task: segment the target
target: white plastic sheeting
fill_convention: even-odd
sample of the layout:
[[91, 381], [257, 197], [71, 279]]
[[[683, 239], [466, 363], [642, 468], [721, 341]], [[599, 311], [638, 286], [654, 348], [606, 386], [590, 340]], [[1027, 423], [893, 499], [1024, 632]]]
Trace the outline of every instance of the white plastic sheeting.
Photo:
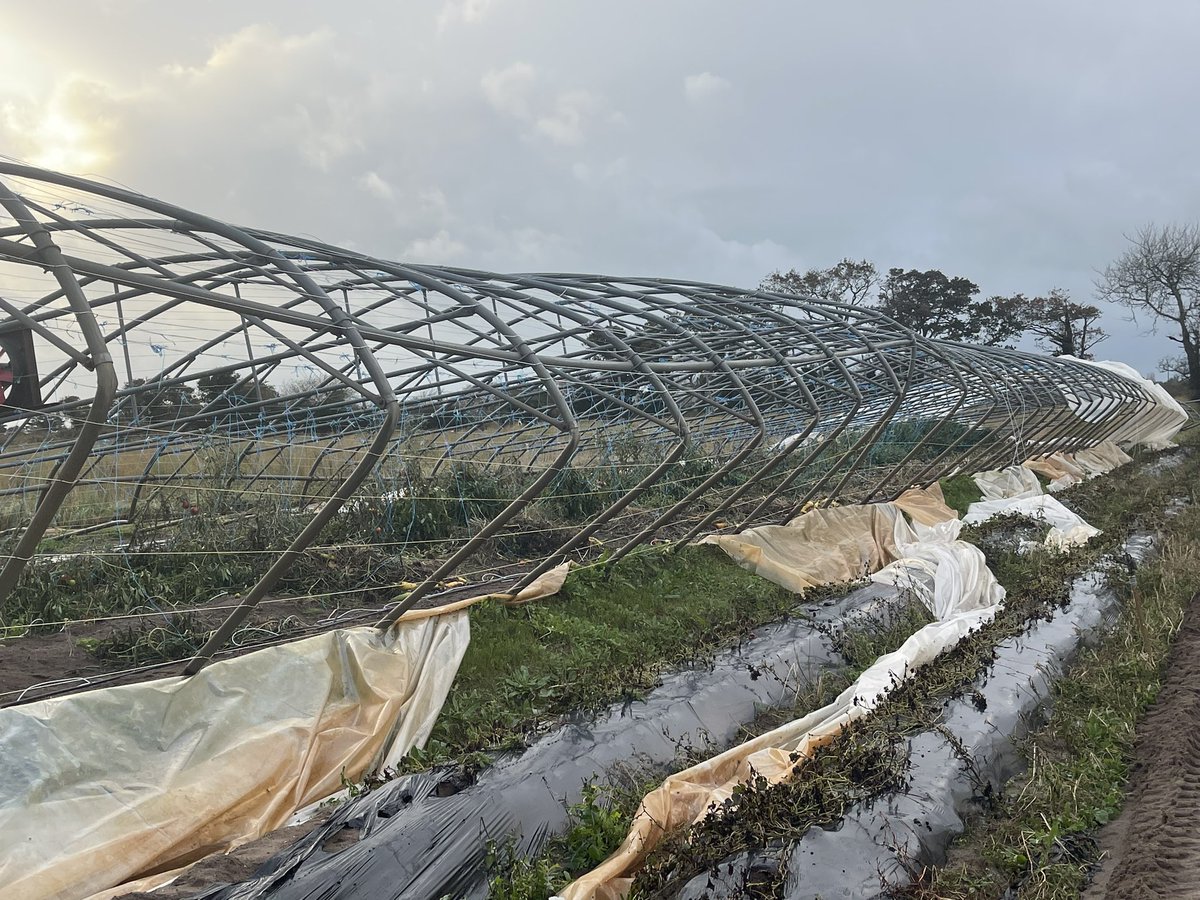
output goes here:
[[1001, 514], [1018, 514], [1047, 524], [1051, 527], [1045, 538], [1046, 546], [1062, 549], [1085, 543], [1100, 532], [1052, 496], [1051, 495], [1006, 500], [982, 501], [970, 505], [963, 521], [967, 524], [977, 524]]
[[1004, 469], [987, 471], [975, 474], [973, 480], [979, 488], [985, 501], [1038, 496], [1044, 492], [1035, 472], [1024, 466], [1011, 466]]
[[[1189, 416], [1182, 407], [1162, 386], [1148, 380], [1127, 364], [1113, 361], [1094, 361], [1066, 356], [1062, 357], [1114, 372], [1136, 383], [1146, 392], [1148, 400], [1145, 408], [1108, 437], [1109, 441], [1126, 446], [1139, 445], [1152, 450], [1166, 449], [1175, 445], [1173, 439], [1187, 422]], [[1086, 408], [1090, 405], [1077, 401], [1084, 410], [1076, 413], [1087, 420]], [[1091, 401], [1093, 406], [1104, 401]]]
[[[937, 620], [947, 620], [961, 612], [992, 607], [1002, 599], [1003, 593], [986, 564], [984, 554], [974, 545], [958, 540], [963, 524], [962, 520], [952, 519], [932, 526], [912, 525], [913, 539], [900, 542], [900, 558], [872, 575], [870, 580], [912, 590]], [[932, 584], [925, 578], [913, 578], [914, 572], [932, 577]]]
[[1051, 526], [1044, 540], [1046, 546], [1062, 549], [1085, 543], [1100, 532], [1056, 499], [1042, 492], [1033, 470], [1055, 477], [1049, 487], [1065, 486], [1111, 471], [1132, 459], [1113, 443], [1108, 442], [1073, 456], [1056, 455], [1027, 463], [1023, 466], [976, 474], [973, 478], [984, 492], [985, 500], [970, 504], [964, 520], [965, 524], [977, 524], [999, 515], [1010, 514], [1022, 515]]
[[0, 879], [6, 899], [80, 898], [150, 872], [177, 868], [208, 854], [254, 838], [282, 825], [295, 808], [338, 791], [343, 774], [356, 778], [373, 765], [392, 764], [428, 737], [470, 639], [466, 611], [403, 623], [386, 634], [371, 628], [343, 629], [213, 664], [196, 675], [97, 690], [0, 710], [0, 833], [8, 838], [0, 862]]
[[1101, 475], [1132, 461], [1132, 457], [1124, 451], [1114, 441], [1106, 441], [1094, 447], [1074, 453], [1071, 457], [1074, 463], [1084, 469], [1085, 473], [1091, 476]]
[[1105, 441], [1091, 448], [1072, 453], [1056, 453], [1028, 461], [1021, 465], [977, 473], [972, 478], [981, 491], [983, 501], [1039, 496], [1044, 492], [1036, 475], [1040, 474], [1049, 480], [1048, 490], [1054, 492], [1108, 472], [1132, 461], [1132, 457], [1112, 441]]

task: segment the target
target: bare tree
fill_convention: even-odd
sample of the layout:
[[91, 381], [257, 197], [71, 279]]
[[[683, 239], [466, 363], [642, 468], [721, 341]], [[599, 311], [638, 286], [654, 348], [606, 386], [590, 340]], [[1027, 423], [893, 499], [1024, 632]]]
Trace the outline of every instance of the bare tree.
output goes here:
[[854, 261], [847, 257], [828, 269], [811, 269], [803, 274], [794, 269], [785, 273], [775, 272], [765, 278], [760, 285], [763, 290], [807, 296], [858, 306], [865, 305], [872, 292], [879, 282], [879, 275], [874, 265], [866, 260]]
[[1048, 296], [1031, 298], [1027, 302], [1029, 309], [1026, 318], [1026, 329], [1033, 334], [1038, 345], [1047, 351], [1062, 355], [1069, 355], [1084, 359], [1092, 359], [1094, 346], [1107, 339], [1108, 335], [1098, 324], [1101, 312], [1095, 305], [1073, 302], [1066, 291], [1056, 288], [1050, 291]]
[[1144, 227], [1129, 239], [1131, 245], [1119, 259], [1106, 268], [1097, 285], [1100, 297], [1125, 305], [1136, 315], [1140, 312], [1149, 312], [1155, 325], [1164, 321], [1172, 331], [1166, 337], [1180, 344], [1192, 395], [1200, 398], [1200, 226], [1193, 224], [1157, 226], [1152, 224]]

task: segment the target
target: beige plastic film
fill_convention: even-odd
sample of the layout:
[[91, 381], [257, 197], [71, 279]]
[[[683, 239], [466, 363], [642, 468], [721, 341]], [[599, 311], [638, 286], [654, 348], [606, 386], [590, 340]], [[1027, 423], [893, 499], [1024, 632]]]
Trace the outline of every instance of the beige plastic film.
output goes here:
[[814, 510], [803, 514], [784, 526], [763, 526], [732, 535], [715, 535], [704, 538], [701, 542], [714, 544], [722, 549], [740, 566], [790, 590], [799, 593], [819, 585], [857, 580], [898, 558], [896, 528], [908, 528], [895, 504], [874, 504], [866, 506], [844, 507]]
[[[115, 886], [159, 872], [136, 886], [144, 889], [169, 879], [170, 873], [214, 852], [223, 852], [282, 826], [296, 810], [339, 792], [343, 780], [399, 761], [411, 748], [424, 744], [444, 702], [469, 641], [468, 607], [498, 594], [486, 594], [432, 609], [413, 610], [385, 635], [372, 628], [343, 629], [214, 663], [194, 676], [102, 689], [0, 710], [0, 750], [6, 758], [11, 787], [0, 811], [0, 833], [23, 836], [0, 859], [0, 883], [5, 885], [4, 896], [32, 900], [114, 896], [126, 890]], [[558, 592], [566, 576], [565, 564], [545, 574], [516, 598], [523, 603]]]
[[[48, 896], [107, 900], [131, 891], [148, 891], [171, 880], [195, 861], [214, 852], [224, 852], [286, 824], [293, 813], [340, 792], [343, 770], [352, 779], [365, 771], [396, 765], [411, 748], [425, 744], [470, 640], [466, 609], [489, 598], [524, 603], [554, 595], [564, 584], [568, 568], [566, 563], [544, 574], [514, 598], [495, 592], [405, 614], [387, 638], [368, 628], [331, 633], [297, 643], [310, 645], [297, 654], [276, 647], [215, 664], [194, 676], [206, 689], [170, 687], [163, 681], [133, 686], [133, 693], [225, 693], [231, 685], [239, 694], [214, 702], [214, 730], [222, 716], [230, 722], [224, 733], [231, 746], [217, 756], [228, 760], [250, 741], [261, 750], [268, 746], [277, 763], [238, 774], [206, 769], [162, 786], [161, 802], [147, 792], [125, 818], [98, 807], [82, 828], [96, 846], [112, 847], [124, 864], [110, 867], [109, 856], [89, 850], [88, 836], [80, 836], [80, 853], [73, 857], [28, 855], [24, 865], [13, 859], [10, 869], [0, 863], [0, 877], [11, 877], [13, 896], [36, 898]], [[261, 711], [264, 721], [243, 739], [236, 731], [236, 705], [250, 701], [249, 688], [263, 672], [283, 666], [297, 679], [296, 683], [278, 671], [265, 691], [294, 684], [292, 691], [278, 696], [277, 709]], [[168, 741], [156, 762], [165, 769], [195, 768], [189, 744]], [[329, 695], [324, 702], [310, 696], [314, 716], [309, 726], [302, 722], [303, 697], [317, 693], [309, 683], [315, 672], [325, 679]], [[142, 822], [139, 810], [163, 807], [175, 803], [171, 822]], [[192, 805], [178, 800], [196, 779], [214, 776]], [[107, 707], [124, 701], [93, 690], [85, 703]], [[306, 768], [289, 789], [283, 774], [307, 757]], [[227, 801], [239, 791], [256, 799], [234, 804]], [[72, 871], [78, 876], [78, 887], [63, 884]], [[341, 681], [352, 689], [335, 698]], [[212, 733], [207, 740], [215, 745], [222, 737]], [[191, 702], [180, 696], [171, 705]], [[166, 841], [164, 827], [174, 835]], [[6, 812], [0, 809], [0, 828]], [[69, 790], [61, 798], [69, 804]]]

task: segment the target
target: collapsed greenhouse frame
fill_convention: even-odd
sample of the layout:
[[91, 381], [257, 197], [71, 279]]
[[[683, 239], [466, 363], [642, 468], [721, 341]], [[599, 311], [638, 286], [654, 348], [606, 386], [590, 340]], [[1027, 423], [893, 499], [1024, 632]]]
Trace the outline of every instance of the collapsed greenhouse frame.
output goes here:
[[[531, 505], [569, 489], [573, 471], [611, 469], [616, 458], [637, 457], [630, 477], [614, 478], [566, 539], [521, 568], [506, 586], [514, 593], [604, 536], [613, 559], [665, 535], [676, 541], [788, 519], [812, 505], [890, 499], [913, 485], [1093, 446], [1169, 413], [1135, 380], [1085, 362], [925, 339], [875, 311], [813, 298], [666, 279], [554, 274], [501, 274], [391, 262], [303, 238], [232, 226], [119, 187], [0, 161], [0, 343], [8, 357], [10, 419], [0, 447], [0, 502], [11, 505], [11, 544], [0, 578], [0, 599], [13, 593], [51, 526], [88, 489], [103, 490], [104, 503], [78, 503], [70, 522], [78, 532], [133, 521], [155, 498], [195, 492], [214, 478], [197, 460], [220, 446], [234, 461], [216, 489], [243, 513], [264, 496], [285, 504], [304, 521], [188, 667], [193, 672], [212, 657], [342, 508], [363, 499], [416, 509], [417, 490], [379, 477], [397, 459], [412, 485], [467, 467], [514, 473], [514, 490], [463, 519], [470, 532], [377, 622], [382, 628], [428, 597]], [[287, 371], [307, 373], [289, 385]]]

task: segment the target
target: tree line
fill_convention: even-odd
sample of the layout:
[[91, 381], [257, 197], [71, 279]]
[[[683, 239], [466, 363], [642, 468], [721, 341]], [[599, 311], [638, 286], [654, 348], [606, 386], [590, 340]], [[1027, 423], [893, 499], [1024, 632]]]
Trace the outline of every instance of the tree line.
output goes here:
[[830, 268], [771, 273], [760, 285], [764, 290], [810, 296], [834, 302], [877, 310], [923, 336], [945, 340], [1009, 347], [1026, 334], [1032, 334], [1041, 348], [1050, 352], [1091, 359], [1096, 346], [1108, 336], [1099, 325], [1100, 311], [1096, 306], [1072, 300], [1066, 291], [1055, 288], [1043, 296], [1028, 297], [1023, 295], [981, 297], [979, 285], [962, 276], [951, 277], [940, 271], [892, 268], [882, 275], [871, 261], [844, 259]]
[[[1043, 295], [981, 296], [980, 287], [965, 277], [949, 277], [941, 271], [891, 268], [882, 273], [868, 260], [844, 259], [829, 268], [771, 273], [761, 284], [763, 290], [804, 295], [839, 303], [878, 310], [923, 336], [947, 340], [1009, 347], [1025, 335], [1031, 335], [1043, 351], [1092, 360], [1096, 346], [1109, 336], [1099, 324], [1101, 313], [1096, 305], [1073, 300], [1066, 291], [1056, 288]], [[1144, 321], [1153, 333], [1162, 328], [1167, 338], [1179, 346], [1180, 354], [1160, 361], [1159, 369], [1192, 398], [1200, 398], [1200, 224], [1149, 225], [1126, 237], [1129, 245], [1119, 258], [1100, 272], [1095, 282], [1096, 298], [1128, 308], [1134, 321]]]

